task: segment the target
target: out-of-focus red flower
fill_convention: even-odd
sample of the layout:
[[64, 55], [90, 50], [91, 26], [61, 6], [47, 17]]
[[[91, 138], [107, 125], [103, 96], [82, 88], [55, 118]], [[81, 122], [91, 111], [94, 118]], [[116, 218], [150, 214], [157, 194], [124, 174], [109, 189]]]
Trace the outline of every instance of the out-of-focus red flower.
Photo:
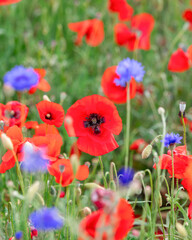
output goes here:
[[56, 125], [54, 126], [59, 127], [63, 124], [64, 118], [64, 111], [61, 105], [53, 102], [50, 102], [45, 100], [43, 101], [42, 101], [37, 104], [36, 105], [38, 111], [41, 119], [42, 121], [50, 125]]
[[122, 21], [128, 21], [130, 20], [132, 16], [134, 11], [132, 7], [125, 1], [127, 0], [108, 0], [108, 9], [110, 12], [114, 12], [118, 13], [119, 20]]
[[25, 122], [25, 127], [28, 129], [36, 129], [38, 126], [38, 122], [36, 121], [27, 121], [29, 122]]
[[143, 95], [144, 93], [144, 87], [143, 83], [136, 83], [136, 94]]
[[192, 219], [192, 202], [190, 202], [188, 209], [188, 215], [189, 219]]
[[38, 88], [40, 90], [46, 92], [50, 91], [51, 88], [49, 84], [44, 78], [46, 74], [46, 73], [45, 69], [34, 69], [34, 70], [38, 75], [39, 76], [38, 83], [35, 87], [33, 87], [29, 90], [29, 94], [31, 94], [35, 93]]
[[59, 197], [62, 198], [66, 197], [65, 196], [65, 192], [63, 191], [61, 192]]
[[65, 120], [65, 126], [69, 136], [74, 136], [78, 137], [77, 144], [78, 148], [82, 151], [94, 156], [98, 156], [103, 155], [117, 148], [118, 146], [113, 134], [117, 135], [121, 132], [122, 128], [122, 121], [115, 106], [111, 101], [104, 97], [97, 95], [92, 95], [83, 98], [79, 100], [69, 108], [67, 112], [66, 117], [71, 117], [73, 123], [73, 127], [74, 131], [70, 131], [70, 127]]
[[[191, 175], [192, 169], [192, 156], [190, 155], [186, 155], [186, 146], [179, 146], [178, 148], [177, 146], [173, 152], [174, 166], [174, 177], [179, 179], [183, 179], [181, 183], [186, 190], [187, 190], [189, 197], [189, 198], [192, 202], [192, 173]], [[168, 154], [163, 154], [160, 158], [159, 156], [160, 162], [159, 160], [159, 165], [161, 169], [166, 169], [172, 177], [172, 161], [171, 152], [169, 149]], [[155, 163], [154, 168], [156, 168], [156, 164]]]
[[20, 0], [0, 0], [0, 6], [3, 5], [7, 5], [16, 3], [22, 1]]
[[192, 10], [190, 9], [186, 9], [183, 13], [182, 15], [183, 19], [189, 23], [189, 30], [191, 30], [192, 32]]
[[28, 108], [26, 105], [19, 103], [21, 102], [15, 101], [11, 101], [4, 105], [0, 103], [0, 120], [3, 120], [5, 123], [7, 127], [12, 127], [10, 126], [16, 125], [19, 127], [20, 127], [25, 124], [24, 123], [28, 114], [29, 109]]
[[150, 36], [152, 31], [154, 27], [155, 20], [154, 20], [153, 16], [147, 13], [140, 13], [142, 14], [135, 15], [131, 20], [130, 27], [123, 23], [120, 23], [116, 24], [114, 29], [115, 35], [115, 40], [118, 45], [126, 47], [129, 51], [133, 51], [136, 49], [150, 50]]
[[[23, 138], [23, 136], [20, 128], [16, 126], [12, 126], [7, 130], [6, 135], [10, 138], [12, 142], [14, 147], [14, 151], [17, 156], [19, 162], [20, 161], [22, 160], [22, 148], [25, 141]], [[10, 150], [9, 150], [3, 155], [1, 164], [0, 165], [0, 173], [4, 173], [8, 170], [14, 167], [15, 163], [15, 158], [13, 152]]]
[[134, 150], [138, 153], [141, 154], [143, 150], [148, 144], [144, 139], [138, 139], [134, 141], [130, 146], [130, 150]]
[[35, 229], [31, 229], [31, 239], [33, 239], [33, 237], [37, 237], [38, 235], [38, 231]]
[[168, 70], [174, 72], [183, 72], [189, 69], [190, 68], [190, 64], [189, 57], [188, 53], [183, 51], [180, 47], [179, 49], [174, 52], [171, 56], [168, 64]]
[[57, 161], [52, 164], [53, 165], [48, 166], [48, 170], [51, 175], [55, 176], [55, 181], [60, 184], [64, 187], [69, 185], [74, 179], [75, 178], [81, 181], [85, 180], [88, 176], [89, 174], [89, 170], [87, 166], [85, 165], [80, 165], [75, 176], [74, 175], [72, 165], [69, 159], [58, 159]]
[[76, 143], [75, 141], [71, 147], [69, 155], [70, 158], [74, 153], [79, 159], [81, 155], [81, 152], [78, 147], [77, 145], [77, 141]]
[[[127, 87], [117, 86], [114, 82], [115, 78], [119, 78], [119, 77], [116, 72], [116, 70], [117, 66], [111, 66], [113, 67], [108, 67], [105, 71], [102, 77], [101, 85], [104, 93], [109, 99], [115, 103], [120, 104], [126, 103], [127, 99]], [[134, 98], [136, 94], [136, 81], [132, 78], [130, 82], [130, 99]]]
[[116, 207], [112, 209], [109, 213], [105, 212], [104, 209], [100, 209], [92, 213], [83, 219], [80, 224], [80, 230], [79, 228], [80, 234], [78, 240], [84, 240], [88, 238], [95, 239], [99, 239], [106, 240], [104, 239], [116, 240], [120, 240], [125, 238], [127, 234], [131, 229], [133, 225], [134, 219], [134, 215], [133, 210], [130, 204], [124, 199], [120, 199]]
[[69, 23], [68, 26], [71, 31], [73, 31], [77, 33], [77, 37], [75, 41], [76, 46], [77, 45], [81, 45], [82, 41], [82, 39], [85, 35], [86, 43], [89, 45], [93, 47], [95, 47], [99, 45], [103, 42], [104, 38], [104, 29], [103, 22], [100, 20], [96, 19], [92, 19], [90, 20], [86, 20], [79, 22], [73, 23]]

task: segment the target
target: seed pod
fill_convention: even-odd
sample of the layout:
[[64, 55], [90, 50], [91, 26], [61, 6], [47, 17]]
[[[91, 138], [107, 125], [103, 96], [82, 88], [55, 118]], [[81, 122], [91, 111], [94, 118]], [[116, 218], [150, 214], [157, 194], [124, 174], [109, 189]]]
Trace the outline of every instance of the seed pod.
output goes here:
[[152, 151], [152, 145], [150, 144], [146, 146], [142, 152], [142, 159], [145, 159], [149, 157]]

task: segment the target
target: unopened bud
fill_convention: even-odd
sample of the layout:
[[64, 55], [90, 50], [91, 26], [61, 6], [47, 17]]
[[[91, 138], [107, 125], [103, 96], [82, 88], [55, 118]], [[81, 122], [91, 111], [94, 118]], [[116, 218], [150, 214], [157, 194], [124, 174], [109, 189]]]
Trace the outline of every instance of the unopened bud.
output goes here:
[[146, 146], [142, 152], [142, 159], [145, 159], [149, 157], [152, 151], [152, 145], [150, 144]]
[[180, 102], [179, 107], [181, 113], [184, 113], [186, 108], [186, 103], [184, 102]]
[[84, 207], [82, 211], [82, 215], [85, 217], [91, 214], [92, 211], [91, 210], [89, 207]]
[[40, 182], [38, 181], [36, 181], [28, 190], [26, 197], [27, 198], [29, 202], [33, 202], [32, 201], [35, 195], [38, 191], [39, 190]]
[[158, 113], [161, 115], [163, 115], [165, 113], [165, 109], [163, 107], [159, 107], [158, 109]]
[[50, 98], [46, 95], [43, 95], [43, 100], [51, 102]]
[[177, 221], [176, 226], [177, 230], [179, 234], [183, 237], [187, 237], [188, 235], [186, 230], [184, 226], [178, 222]]
[[14, 95], [15, 91], [10, 85], [8, 85], [4, 84], [3, 89], [3, 93], [4, 91], [5, 96], [10, 97], [12, 97]]
[[76, 192], [76, 196], [79, 197], [81, 196], [82, 192], [81, 188], [79, 187], [77, 187]]
[[145, 172], [144, 171], [141, 171], [137, 172], [134, 176], [133, 180], [141, 180], [139, 179], [144, 178], [145, 174]]
[[1, 136], [1, 140], [3, 145], [5, 149], [9, 150], [13, 150], [13, 145], [11, 139], [4, 133], [2, 133]]
[[162, 205], [162, 197], [160, 193], [159, 194], [159, 207], [163, 206]]
[[60, 95], [60, 104], [62, 104], [65, 99], [67, 96], [68, 95], [64, 92], [61, 92]]
[[152, 195], [151, 194], [151, 187], [150, 186], [146, 186], [145, 189], [145, 194], [148, 196]]
[[100, 188], [105, 189], [99, 185], [95, 183], [86, 183], [85, 182], [84, 187], [90, 189]]

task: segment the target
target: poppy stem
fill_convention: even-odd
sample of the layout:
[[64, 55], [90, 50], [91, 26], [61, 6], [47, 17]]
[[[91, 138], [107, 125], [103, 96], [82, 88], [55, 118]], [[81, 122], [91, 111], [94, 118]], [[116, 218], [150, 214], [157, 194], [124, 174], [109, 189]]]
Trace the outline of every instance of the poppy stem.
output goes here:
[[125, 155], [125, 168], [128, 168], [129, 152], [129, 146], [130, 130], [130, 114], [131, 110], [130, 97], [130, 85], [128, 81], [127, 86], [127, 100], [126, 104], [127, 108], [126, 119], [126, 132], [125, 147], [126, 147], [125, 150], [126, 150]]
[[170, 235], [174, 238], [171, 239], [174, 239], [175, 229], [175, 219], [174, 204], [174, 161], [173, 154], [173, 150], [171, 150], [172, 164], [172, 175], [171, 190], [171, 218], [172, 222], [171, 233]]
[[186, 147], [186, 151], [187, 153], [187, 148], [186, 135], [186, 128], [184, 119], [183, 112], [181, 112], [181, 115], [183, 127], [183, 140], [184, 144]]
[[23, 178], [21, 173], [20, 166], [18, 160], [18, 159], [15, 152], [14, 151], [13, 149], [12, 151], [16, 164], [16, 169], [20, 184], [23, 195], [25, 195], [24, 186]]
[[99, 157], [99, 161], [101, 170], [103, 177], [104, 187], [107, 188], [108, 188], [108, 186], [105, 176], [103, 164], [101, 157], [100, 155]]

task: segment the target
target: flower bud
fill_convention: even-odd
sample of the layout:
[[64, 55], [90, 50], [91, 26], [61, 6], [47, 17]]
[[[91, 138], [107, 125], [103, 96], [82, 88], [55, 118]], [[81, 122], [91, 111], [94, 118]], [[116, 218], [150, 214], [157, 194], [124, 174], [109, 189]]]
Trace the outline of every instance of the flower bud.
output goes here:
[[29, 202], [32, 202], [33, 198], [34, 198], [36, 193], [37, 193], [39, 189], [40, 183], [41, 182], [37, 181], [33, 184], [32, 185], [28, 190], [26, 197]]
[[150, 144], [146, 146], [142, 152], [142, 159], [145, 159], [149, 157], [152, 151], [152, 145]]
[[60, 104], [62, 104], [67, 96], [67, 94], [65, 92], [61, 92], [60, 95]]
[[186, 108], [186, 103], [184, 102], [180, 102], [179, 107], [181, 113], [184, 113]]
[[163, 107], [159, 107], [158, 109], [158, 113], [161, 115], [165, 114], [165, 109]]
[[187, 237], [188, 235], [186, 230], [184, 226], [178, 222], [177, 221], [176, 226], [177, 230], [179, 234], [183, 237]]
[[160, 192], [159, 194], [159, 207], [163, 206], [162, 205], [162, 197]]
[[81, 188], [79, 187], [77, 187], [76, 192], [76, 194], [77, 198], [81, 196], [82, 192]]
[[85, 183], [84, 186], [85, 188], [92, 189], [98, 188], [105, 189], [99, 185], [95, 183]]
[[150, 196], [151, 194], [151, 188], [148, 184], [145, 188], [145, 192], [146, 196]]
[[2, 133], [1, 136], [1, 140], [3, 145], [5, 149], [9, 150], [13, 150], [13, 145], [11, 139], [4, 133]]
[[50, 98], [46, 95], [43, 95], [43, 100], [51, 102]]
[[92, 211], [91, 210], [89, 207], [84, 207], [82, 211], [83, 216], [85, 217], [91, 214]]

